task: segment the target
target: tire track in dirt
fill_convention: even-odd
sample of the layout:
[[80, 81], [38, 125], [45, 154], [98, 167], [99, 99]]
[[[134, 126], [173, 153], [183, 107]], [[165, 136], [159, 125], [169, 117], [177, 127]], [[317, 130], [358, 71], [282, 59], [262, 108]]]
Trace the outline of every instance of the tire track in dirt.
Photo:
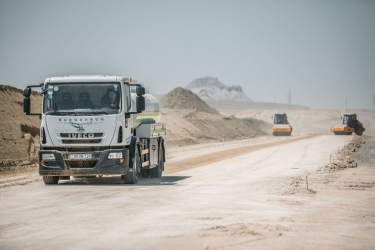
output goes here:
[[301, 162], [305, 159], [307, 154], [308, 148], [311, 144], [308, 144], [308, 145], [304, 147], [304, 149], [303, 153], [297, 162], [296, 162], [289, 168], [293, 168], [291, 169], [298, 167], [296, 166], [300, 166]]
[[302, 140], [308, 139], [318, 136], [316, 135], [311, 135], [307, 136], [303, 136], [295, 138], [289, 138], [284, 140], [273, 142], [248, 146], [244, 147], [239, 147], [227, 150], [224, 150], [204, 155], [199, 156], [192, 158], [174, 162], [165, 162], [165, 169], [164, 174], [169, 174], [189, 169], [198, 167], [231, 158], [248, 153], [264, 149], [270, 147], [278, 146], [287, 144]]

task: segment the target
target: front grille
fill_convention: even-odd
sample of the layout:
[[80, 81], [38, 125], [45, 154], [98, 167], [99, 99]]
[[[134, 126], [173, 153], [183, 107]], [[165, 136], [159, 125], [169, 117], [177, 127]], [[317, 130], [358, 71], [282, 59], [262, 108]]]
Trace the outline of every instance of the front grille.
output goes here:
[[70, 148], [65, 148], [67, 149], [63, 151], [74, 152], [88, 152], [103, 151], [109, 149], [109, 147], [74, 147]]
[[80, 140], [62, 140], [62, 143], [67, 144], [85, 144], [96, 143], [100, 143], [101, 141], [101, 139], [82, 139]]
[[71, 168], [78, 168], [82, 169], [93, 168], [95, 167], [98, 161], [99, 160], [84, 160], [74, 161], [68, 160], [70, 161], [66, 161], [67, 165]]

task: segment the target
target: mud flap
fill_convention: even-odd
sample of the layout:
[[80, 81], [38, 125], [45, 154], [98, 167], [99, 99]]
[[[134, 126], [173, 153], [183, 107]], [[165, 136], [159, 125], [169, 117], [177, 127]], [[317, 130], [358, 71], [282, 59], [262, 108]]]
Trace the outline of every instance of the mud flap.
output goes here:
[[[161, 147], [163, 151], [163, 162], [167, 162], [165, 160], [165, 154], [164, 139], [161, 137], [160, 136], [159, 143], [159, 149]], [[163, 165], [163, 169], [162, 169], [164, 172], [164, 163]]]

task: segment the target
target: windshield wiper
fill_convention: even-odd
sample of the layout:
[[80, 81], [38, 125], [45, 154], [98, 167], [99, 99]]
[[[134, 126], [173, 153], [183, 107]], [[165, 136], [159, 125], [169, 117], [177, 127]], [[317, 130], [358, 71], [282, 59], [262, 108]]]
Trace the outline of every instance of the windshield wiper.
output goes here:
[[48, 115], [61, 115], [61, 112], [57, 111], [49, 111], [44, 114]]
[[84, 112], [80, 112], [64, 111], [49, 111], [44, 114], [49, 115], [54, 115], [63, 116], [72, 115], [76, 116], [81, 115], [92, 116], [102, 114], [108, 115], [109, 114], [105, 111], [98, 111]]
[[61, 115], [65, 116], [68, 115], [73, 115], [77, 116], [77, 113], [75, 112], [61, 112]]
[[49, 111], [44, 114], [49, 115], [56, 115], [61, 116], [72, 115], [77, 116], [77, 113], [75, 112], [69, 112], [53, 111]]
[[105, 111], [97, 111], [92, 113], [97, 114], [104, 114], [108, 115], [109, 114]]
[[105, 111], [93, 111], [89, 112], [79, 112], [80, 115], [85, 115], [89, 116], [101, 114], [105, 114], [107, 115], [109, 114]]

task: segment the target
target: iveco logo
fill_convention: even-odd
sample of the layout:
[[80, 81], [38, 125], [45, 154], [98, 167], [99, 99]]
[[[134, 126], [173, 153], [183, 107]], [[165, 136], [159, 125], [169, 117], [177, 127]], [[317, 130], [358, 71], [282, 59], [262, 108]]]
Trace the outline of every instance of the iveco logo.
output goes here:
[[69, 133], [68, 136], [70, 138], [94, 138], [94, 133]]
[[77, 128], [77, 132], [82, 133], [85, 131], [85, 127], [86, 127], [92, 124], [92, 122], [87, 122], [82, 124], [70, 122], [71, 125], [75, 128]]

